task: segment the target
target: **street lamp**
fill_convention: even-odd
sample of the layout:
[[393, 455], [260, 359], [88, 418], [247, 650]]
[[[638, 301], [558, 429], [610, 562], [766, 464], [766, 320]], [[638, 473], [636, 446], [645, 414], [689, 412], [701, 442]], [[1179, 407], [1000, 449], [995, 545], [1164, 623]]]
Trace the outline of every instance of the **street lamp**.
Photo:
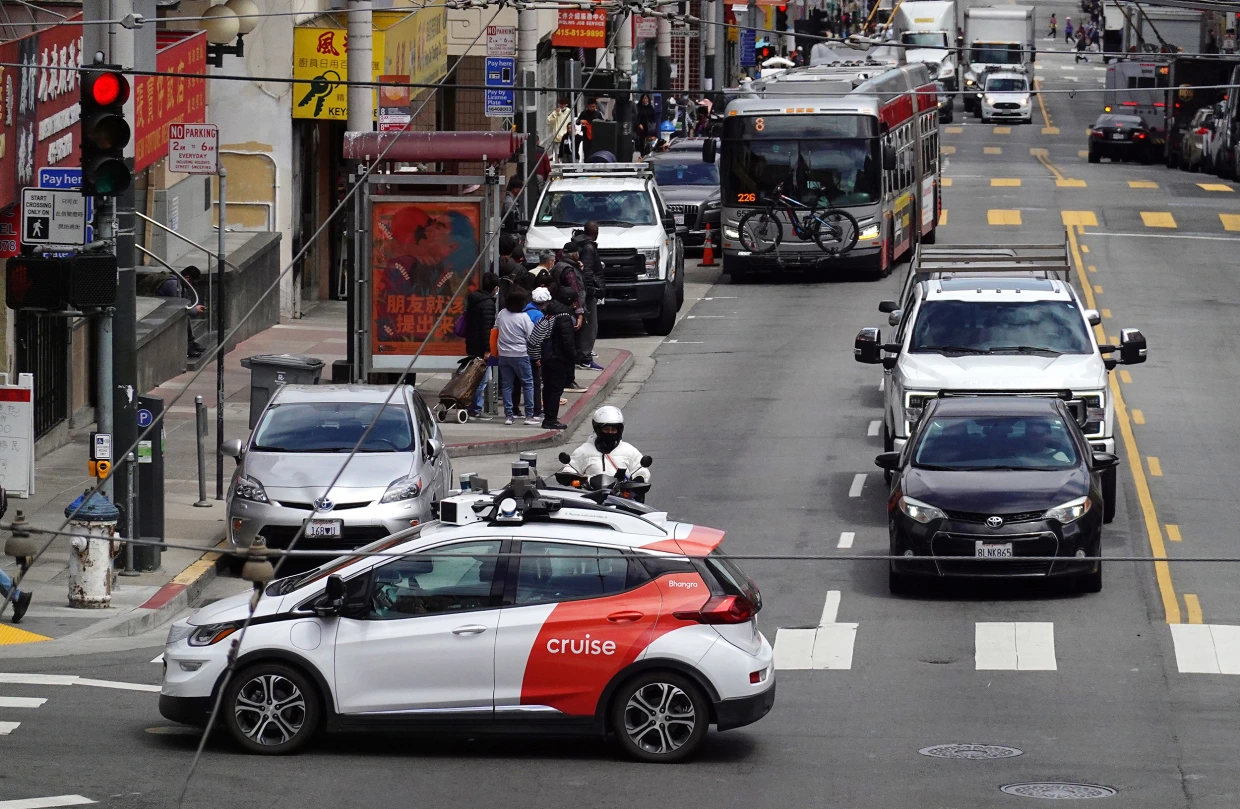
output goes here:
[[208, 44], [207, 63], [222, 69], [224, 54], [240, 57], [244, 56], [244, 36], [254, 30], [258, 22], [259, 7], [251, 0], [228, 0], [225, 3], [209, 7], [203, 14], [202, 27], [207, 33]]

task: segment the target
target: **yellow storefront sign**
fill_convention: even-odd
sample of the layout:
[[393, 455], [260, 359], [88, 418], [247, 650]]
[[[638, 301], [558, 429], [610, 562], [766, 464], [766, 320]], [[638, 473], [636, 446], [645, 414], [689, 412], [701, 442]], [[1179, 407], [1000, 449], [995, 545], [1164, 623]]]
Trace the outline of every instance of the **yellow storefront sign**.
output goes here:
[[[325, 15], [294, 29], [293, 78], [307, 82], [294, 85], [293, 114], [294, 119], [346, 120], [348, 115], [347, 70], [348, 37], [344, 27], [336, 27], [339, 20], [333, 15]], [[445, 75], [447, 62], [447, 36], [444, 7], [424, 9], [413, 13], [391, 11], [375, 13], [372, 37], [372, 76], [389, 75], [408, 76], [410, 83], [432, 83]]]

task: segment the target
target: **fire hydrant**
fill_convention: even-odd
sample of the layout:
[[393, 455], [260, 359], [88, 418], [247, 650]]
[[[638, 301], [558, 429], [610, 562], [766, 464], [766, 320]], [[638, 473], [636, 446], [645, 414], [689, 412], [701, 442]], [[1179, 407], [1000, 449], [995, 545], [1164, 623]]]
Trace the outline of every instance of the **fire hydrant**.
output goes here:
[[73, 552], [70, 559], [69, 606], [74, 608], [97, 609], [110, 607], [112, 575], [112, 547], [120, 512], [102, 492], [95, 492], [88, 497], [85, 493], [66, 508], [65, 513], [75, 534], [86, 534], [69, 539]]

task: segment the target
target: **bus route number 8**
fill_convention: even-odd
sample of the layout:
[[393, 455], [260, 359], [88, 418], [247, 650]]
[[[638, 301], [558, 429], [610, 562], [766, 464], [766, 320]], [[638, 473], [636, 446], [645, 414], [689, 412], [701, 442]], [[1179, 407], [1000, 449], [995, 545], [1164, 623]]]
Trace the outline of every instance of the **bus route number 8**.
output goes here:
[[765, 123], [764, 118], [760, 117], [755, 119], [754, 126], [755, 131], [760, 132], [764, 131], [765, 127]]

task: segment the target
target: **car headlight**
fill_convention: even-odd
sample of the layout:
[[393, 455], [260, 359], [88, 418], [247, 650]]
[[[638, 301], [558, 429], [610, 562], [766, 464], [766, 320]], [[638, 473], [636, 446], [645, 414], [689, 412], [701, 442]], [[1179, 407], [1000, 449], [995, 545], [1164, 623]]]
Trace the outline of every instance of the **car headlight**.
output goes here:
[[954, 74], [953, 66], [947, 63], [943, 63], [939, 69], [938, 78], [950, 77]]
[[898, 506], [903, 513], [918, 523], [925, 524], [937, 519], [946, 519], [946, 515], [938, 508], [912, 498], [902, 495], [898, 501]]
[[658, 278], [659, 273], [660, 251], [656, 247], [655, 249], [643, 249], [636, 251], [645, 258], [645, 272], [639, 275], [639, 279], [649, 280]]
[[872, 224], [861, 228], [861, 229], [858, 235], [858, 240], [870, 240], [878, 238], [880, 229], [878, 224]]
[[906, 393], [904, 405], [904, 418], [911, 428], [917, 424], [920, 420], [924, 411], [925, 403], [934, 397], [934, 394], [918, 393]]
[[190, 627], [189, 646], [202, 647], [212, 645], [228, 637], [240, 629], [241, 622], [226, 622], [194, 627]]
[[1083, 496], [1047, 510], [1043, 515], [1043, 519], [1057, 521], [1063, 524], [1068, 524], [1084, 516], [1091, 508], [1091, 501], [1088, 496]]
[[255, 479], [250, 477], [243, 476], [238, 478], [234, 486], [234, 495], [239, 498], [259, 503], [268, 503], [270, 502], [261, 483]]
[[976, 84], [975, 80], [970, 78], [965, 78], [965, 85], [970, 88]]
[[379, 502], [384, 504], [414, 499], [422, 492], [422, 482], [419, 476], [405, 476], [392, 482]]
[[740, 237], [738, 229], [730, 227], [724, 227], [724, 234], [725, 238], [735, 240], [739, 240]]
[[189, 624], [174, 624], [170, 627], [166, 641], [166, 645], [170, 645], [178, 642], [188, 637], [196, 628]]
[[994, 98], [989, 96], [988, 95], [985, 99], [985, 103], [989, 105], [994, 105], [996, 102]]

